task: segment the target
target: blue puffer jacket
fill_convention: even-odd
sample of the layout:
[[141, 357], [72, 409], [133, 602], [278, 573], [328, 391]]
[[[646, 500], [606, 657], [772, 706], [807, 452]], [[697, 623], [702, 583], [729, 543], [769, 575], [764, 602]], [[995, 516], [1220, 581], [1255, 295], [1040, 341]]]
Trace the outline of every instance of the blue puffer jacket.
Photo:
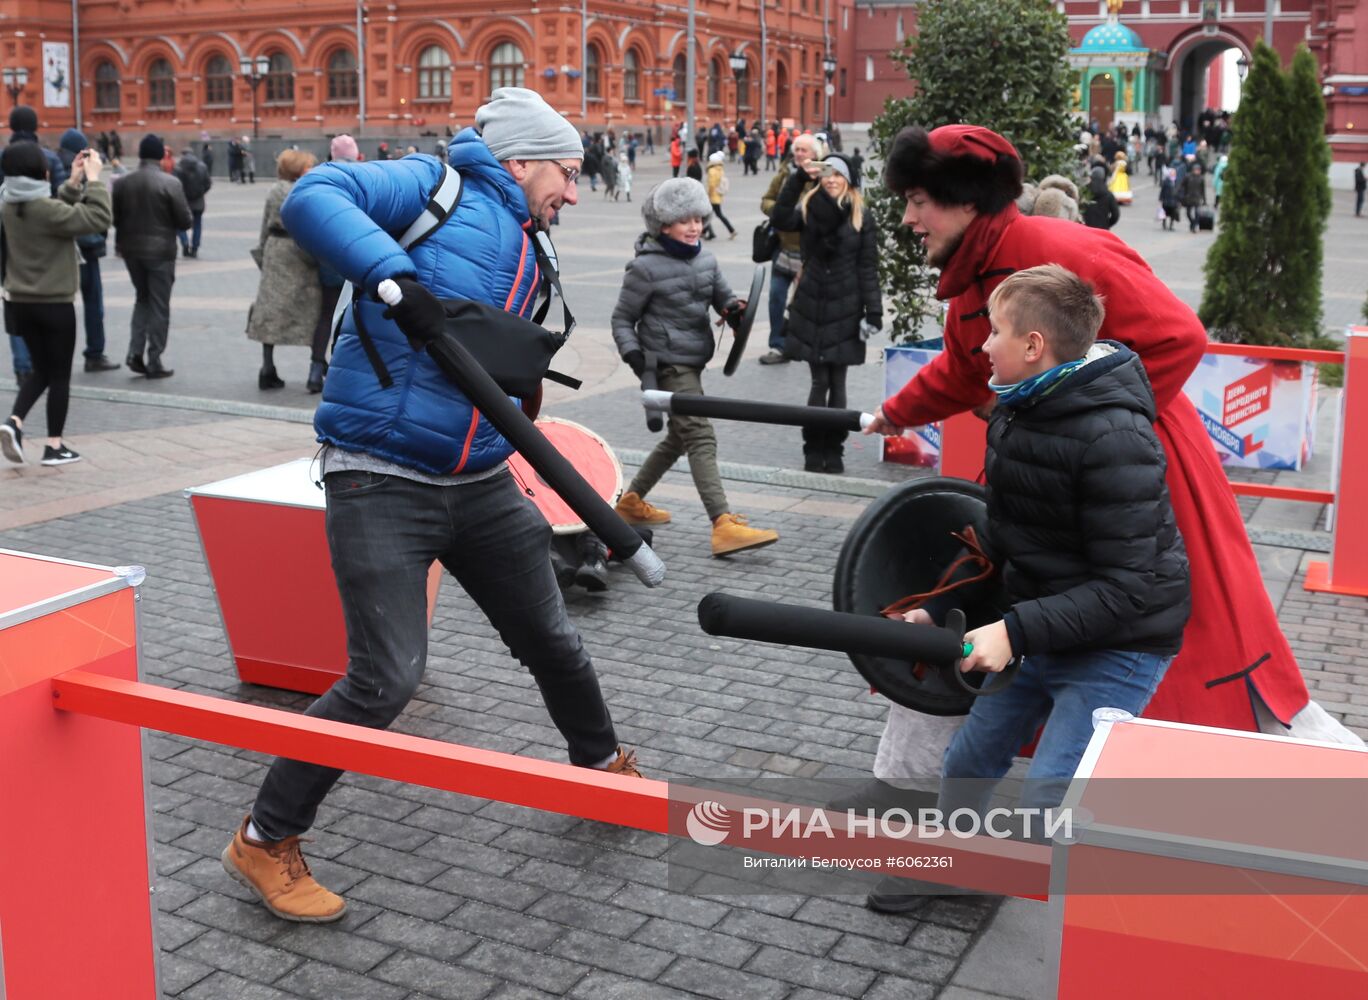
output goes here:
[[282, 220], [299, 246], [334, 268], [357, 287], [362, 320], [395, 384], [382, 388], [360, 342], [350, 309], [342, 326], [315, 421], [318, 440], [352, 451], [361, 451], [432, 474], [481, 471], [502, 461], [513, 449], [425, 353], [413, 351], [397, 325], [381, 316], [387, 307], [372, 298], [380, 281], [401, 276], [413, 277], [440, 298], [461, 298], [493, 305], [526, 318], [533, 312], [541, 277], [528, 233], [529, 215], [525, 197], [512, 176], [494, 159], [474, 129], [465, 129], [448, 147], [449, 162], [462, 176], [462, 196], [455, 211], [438, 230], [408, 253], [395, 240], [420, 214], [442, 175], [441, 162], [431, 155], [414, 154], [397, 161], [321, 164], [299, 179], [282, 209]]

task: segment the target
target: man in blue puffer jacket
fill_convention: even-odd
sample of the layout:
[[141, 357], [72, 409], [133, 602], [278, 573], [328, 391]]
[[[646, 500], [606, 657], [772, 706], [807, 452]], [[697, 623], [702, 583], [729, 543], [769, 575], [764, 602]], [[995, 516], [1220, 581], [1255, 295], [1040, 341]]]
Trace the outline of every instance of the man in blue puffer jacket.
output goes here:
[[[448, 147], [448, 162], [462, 177], [461, 199], [445, 223], [406, 251], [394, 239], [420, 216], [445, 172], [439, 159], [419, 154], [388, 162], [323, 164], [300, 179], [282, 208], [282, 219], [297, 244], [354, 283], [357, 305], [344, 319], [316, 417], [327, 497], [326, 529], [348, 636], [348, 673], [308, 709], [308, 715], [384, 729], [401, 713], [423, 676], [427, 650], [426, 583], [430, 563], [439, 559], [488, 617], [513, 655], [530, 670], [574, 764], [636, 776], [635, 753], [620, 748], [590, 660], [566, 612], [549, 560], [550, 527], [515, 484], [504, 461], [513, 449], [425, 353], [414, 349], [374, 295], [381, 280], [398, 281], [407, 299], [457, 298], [477, 301], [529, 317], [543, 285], [530, 237], [565, 205], [574, 205], [583, 148], [575, 129], [531, 90], [502, 88], [476, 113], [477, 128], [464, 130]], [[298, 843], [341, 771], [279, 757], [271, 766], [253, 807], [222, 856], [226, 872], [255, 891], [274, 914], [288, 920], [325, 923], [342, 917], [346, 903], [312, 879]], [[393, 384], [383, 387], [357, 333], [357, 314]]]

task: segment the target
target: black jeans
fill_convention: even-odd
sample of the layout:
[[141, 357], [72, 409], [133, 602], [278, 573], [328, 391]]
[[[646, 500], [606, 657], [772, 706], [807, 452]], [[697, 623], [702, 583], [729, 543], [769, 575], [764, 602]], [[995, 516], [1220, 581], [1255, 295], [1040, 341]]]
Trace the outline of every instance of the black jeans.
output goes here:
[[[847, 408], [846, 378], [848, 369], [847, 365], [817, 362], [809, 362], [811, 385], [807, 405], [840, 409]], [[847, 431], [803, 428], [804, 453], [830, 451], [841, 454]]]
[[168, 337], [171, 293], [175, 278], [175, 259], [125, 258], [125, 264], [135, 289], [135, 303], [132, 315], [129, 356], [141, 357], [146, 349], [147, 364], [151, 367], [157, 365], [167, 345]]
[[721, 203], [712, 204], [712, 212], [715, 217], [725, 225], [729, 233], [735, 232], [735, 228], [726, 217], [723, 213]]
[[69, 405], [70, 379], [76, 339], [75, 309], [73, 303], [30, 303], [5, 301], [4, 306], [6, 326], [21, 336], [29, 351], [32, 363], [32, 372], [22, 385], [13, 403], [12, 413], [22, 421], [45, 390], [48, 394], [46, 409], [48, 437], [58, 438], [62, 436]]
[[[567, 742], [571, 763], [588, 767], [610, 758], [618, 743], [590, 658], [567, 614], [549, 559], [551, 529], [507, 473], [461, 486], [437, 486], [366, 472], [328, 473], [326, 529], [347, 631], [348, 672], [308, 709], [306, 715], [383, 729], [390, 725], [410, 700], [424, 674], [427, 651], [426, 580], [431, 562], [439, 559], [490, 620], [513, 655], [531, 671], [551, 718]], [[342, 771], [279, 757], [271, 766], [251, 813], [257, 826], [271, 840], [299, 834], [312, 826], [319, 806]]]

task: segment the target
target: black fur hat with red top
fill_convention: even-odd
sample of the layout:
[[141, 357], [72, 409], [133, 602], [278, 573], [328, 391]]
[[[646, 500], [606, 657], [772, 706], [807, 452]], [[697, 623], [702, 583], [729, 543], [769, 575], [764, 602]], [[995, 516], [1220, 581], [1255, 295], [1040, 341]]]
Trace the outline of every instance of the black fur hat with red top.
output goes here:
[[946, 205], [972, 204], [980, 213], [995, 214], [1016, 200], [1023, 191], [1023, 163], [1015, 147], [999, 134], [983, 127], [971, 125], [945, 125], [930, 131], [918, 126], [905, 127], [895, 136], [886, 163], [884, 181], [890, 191], [901, 195], [915, 188], [923, 189], [934, 201]]

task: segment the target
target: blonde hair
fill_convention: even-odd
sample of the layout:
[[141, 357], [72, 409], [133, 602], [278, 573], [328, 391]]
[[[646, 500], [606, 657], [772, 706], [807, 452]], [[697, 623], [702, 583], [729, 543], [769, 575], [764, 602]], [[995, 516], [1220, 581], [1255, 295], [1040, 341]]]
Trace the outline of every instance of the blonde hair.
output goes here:
[[317, 164], [317, 158], [311, 153], [300, 150], [287, 149], [281, 152], [277, 159], [277, 175], [278, 179], [291, 181], [296, 180]]
[[1105, 316], [1104, 304], [1090, 283], [1058, 264], [1047, 264], [1015, 272], [1006, 278], [988, 297], [989, 316], [1007, 314], [1019, 333], [1035, 330], [1043, 335], [1048, 346], [1061, 362], [1082, 359], [1094, 343]]
[[[838, 206], [843, 208], [848, 204], [851, 210], [850, 220], [853, 229], [858, 232], [862, 228], [863, 214], [863, 197], [858, 189], [847, 180], [845, 192], [836, 199]], [[802, 217], [806, 223], [809, 202], [821, 187], [819, 183], [813, 185], [800, 197], [799, 206]]]

